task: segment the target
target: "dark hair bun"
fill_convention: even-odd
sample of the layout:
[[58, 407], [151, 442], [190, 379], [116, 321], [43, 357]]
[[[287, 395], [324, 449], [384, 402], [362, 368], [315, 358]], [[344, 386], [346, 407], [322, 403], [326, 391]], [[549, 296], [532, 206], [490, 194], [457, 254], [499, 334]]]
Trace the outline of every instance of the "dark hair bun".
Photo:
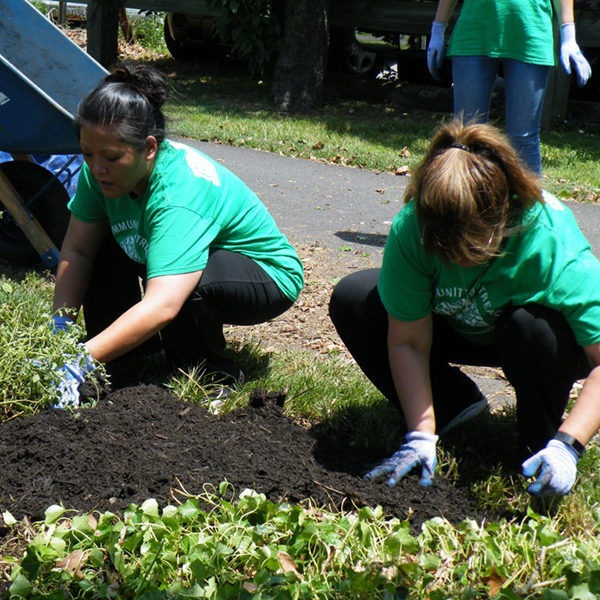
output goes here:
[[105, 83], [122, 83], [147, 97], [150, 103], [156, 108], [160, 108], [166, 101], [168, 96], [166, 83], [161, 73], [152, 67], [145, 65], [122, 65], [111, 72], [105, 79]]

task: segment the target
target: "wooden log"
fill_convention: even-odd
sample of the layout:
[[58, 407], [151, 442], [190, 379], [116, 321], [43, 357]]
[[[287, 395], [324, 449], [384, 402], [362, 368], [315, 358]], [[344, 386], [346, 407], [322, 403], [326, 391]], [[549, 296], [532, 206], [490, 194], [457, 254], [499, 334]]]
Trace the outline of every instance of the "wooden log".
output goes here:
[[437, 2], [413, 2], [409, 0], [397, 0], [392, 2], [388, 0], [332, 0], [330, 8], [329, 21], [332, 26], [343, 27], [353, 27], [380, 32], [390, 32], [408, 34], [429, 34], [437, 6]]
[[207, 0], [125, 0], [124, 5], [127, 8], [137, 8], [147, 10], [152, 10], [164, 12], [175, 12], [195, 15], [216, 16], [220, 15], [221, 11], [208, 3]]

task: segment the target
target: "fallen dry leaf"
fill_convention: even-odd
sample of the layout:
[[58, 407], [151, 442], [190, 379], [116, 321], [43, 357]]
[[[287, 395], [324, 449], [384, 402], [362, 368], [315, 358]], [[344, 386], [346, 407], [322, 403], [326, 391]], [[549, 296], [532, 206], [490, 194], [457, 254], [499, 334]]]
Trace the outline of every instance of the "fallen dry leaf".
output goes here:
[[490, 574], [486, 577], [482, 578], [482, 582], [489, 587], [489, 596], [492, 597], [498, 593], [501, 589], [506, 579], [498, 574], [494, 564], [491, 565]]
[[67, 556], [62, 559], [56, 561], [56, 567], [65, 570], [72, 576], [79, 578], [84, 578], [81, 569], [85, 564], [90, 551], [85, 551], [78, 549], [72, 552]]
[[297, 566], [295, 562], [288, 553], [282, 551], [278, 551], [277, 556], [281, 568], [284, 573], [293, 572], [300, 580], [304, 580], [302, 574], [298, 571]]

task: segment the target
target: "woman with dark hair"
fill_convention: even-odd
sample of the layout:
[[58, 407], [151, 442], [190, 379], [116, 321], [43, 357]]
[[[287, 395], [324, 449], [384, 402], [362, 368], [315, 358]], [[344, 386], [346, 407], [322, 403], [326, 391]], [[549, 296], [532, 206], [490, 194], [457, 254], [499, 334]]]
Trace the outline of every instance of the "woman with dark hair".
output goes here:
[[242, 181], [215, 161], [189, 146], [165, 139], [165, 120], [161, 109], [167, 94], [165, 81], [157, 71], [146, 66], [124, 67], [108, 75], [80, 104], [77, 116], [81, 147], [85, 161], [76, 192], [69, 205], [72, 216], [61, 251], [56, 280], [54, 304], [56, 328], [66, 328], [82, 304], [87, 332], [84, 361], [76, 365], [66, 365], [60, 390], [63, 404], [78, 402], [77, 387], [94, 361], [110, 362], [155, 337], [158, 331], [168, 360], [175, 365], [205, 361], [207, 372], [217, 372], [232, 385], [241, 378], [240, 369], [226, 358], [223, 324], [259, 324], [286, 311], [297, 298], [303, 284], [303, 269], [296, 253], [277, 227], [264, 205]]
[[[519, 454], [525, 476], [539, 476], [528, 488], [532, 494], [567, 494], [575, 483], [577, 459], [600, 425], [600, 264], [567, 207], [541, 189], [536, 175], [524, 168], [507, 140], [490, 125], [467, 125], [456, 121], [442, 128], [434, 137], [425, 158], [415, 172], [406, 193], [406, 205], [394, 219], [386, 245], [382, 267], [349, 275], [334, 288], [329, 311], [338, 333], [365, 374], [386, 397], [403, 411], [408, 432], [398, 452], [366, 474], [367, 479], [387, 475], [391, 486], [415, 467], [421, 467], [421, 484], [431, 485], [436, 463], [437, 438], [483, 410], [488, 403], [475, 383], [455, 365], [500, 366], [516, 392]], [[574, 380], [588, 376], [572, 412], [562, 421]]]

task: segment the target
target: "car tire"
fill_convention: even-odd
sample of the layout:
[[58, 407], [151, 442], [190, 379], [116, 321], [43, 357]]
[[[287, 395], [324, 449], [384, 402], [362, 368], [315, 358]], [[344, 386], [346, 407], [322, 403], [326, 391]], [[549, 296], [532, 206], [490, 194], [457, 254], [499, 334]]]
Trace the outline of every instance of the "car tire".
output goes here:
[[360, 77], [369, 78], [373, 78], [380, 72], [383, 67], [383, 62], [381, 57], [377, 52], [373, 52], [366, 50], [360, 46], [355, 37], [354, 29], [350, 28], [333, 28], [330, 33], [329, 68], [344, 73]]
[[164, 26], [164, 37], [167, 48], [175, 60], [182, 62], [189, 62], [195, 60], [198, 55], [198, 48], [189, 45], [184, 41], [178, 41], [172, 36], [168, 21], [167, 15], [165, 15]]

